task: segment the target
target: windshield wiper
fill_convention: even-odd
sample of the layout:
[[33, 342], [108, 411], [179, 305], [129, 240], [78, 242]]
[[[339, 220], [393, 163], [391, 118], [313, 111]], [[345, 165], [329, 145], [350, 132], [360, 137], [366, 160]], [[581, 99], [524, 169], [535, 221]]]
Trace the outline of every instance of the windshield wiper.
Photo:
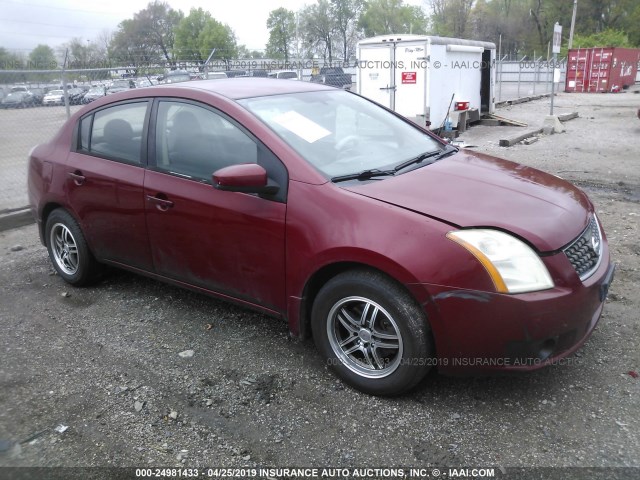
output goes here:
[[334, 182], [338, 182], [350, 180], [367, 180], [375, 177], [388, 176], [393, 176], [397, 170], [388, 170], [370, 169], [368, 170], [364, 170], [360, 172], [349, 174], [332, 177], [331, 180]]
[[409, 166], [420, 163], [429, 158], [433, 158], [431, 163], [440, 159], [448, 155], [453, 153], [458, 152], [458, 149], [447, 144], [443, 150], [439, 150], [428, 152], [426, 152], [397, 165], [394, 169], [395, 173]]

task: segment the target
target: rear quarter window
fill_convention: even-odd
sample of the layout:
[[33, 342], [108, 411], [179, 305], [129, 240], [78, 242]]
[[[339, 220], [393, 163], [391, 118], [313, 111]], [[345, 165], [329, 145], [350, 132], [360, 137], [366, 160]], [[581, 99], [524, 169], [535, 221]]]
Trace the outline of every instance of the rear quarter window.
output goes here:
[[141, 156], [142, 138], [148, 103], [148, 101], [122, 104], [100, 110], [82, 119], [80, 123], [79, 142], [79, 151], [124, 162], [138, 164], [142, 163]]

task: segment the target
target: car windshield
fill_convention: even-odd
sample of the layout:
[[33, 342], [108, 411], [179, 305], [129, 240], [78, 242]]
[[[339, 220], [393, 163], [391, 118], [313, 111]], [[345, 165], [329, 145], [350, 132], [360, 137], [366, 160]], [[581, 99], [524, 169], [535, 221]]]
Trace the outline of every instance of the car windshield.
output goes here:
[[48, 95], [52, 96], [57, 95], [64, 95], [63, 90], [53, 90], [49, 92]]
[[443, 145], [426, 133], [370, 102], [353, 94], [338, 90], [331, 90], [242, 99], [238, 101], [257, 116], [303, 157], [328, 177], [335, 177], [373, 169], [385, 170], [390, 169], [422, 154], [443, 149]]

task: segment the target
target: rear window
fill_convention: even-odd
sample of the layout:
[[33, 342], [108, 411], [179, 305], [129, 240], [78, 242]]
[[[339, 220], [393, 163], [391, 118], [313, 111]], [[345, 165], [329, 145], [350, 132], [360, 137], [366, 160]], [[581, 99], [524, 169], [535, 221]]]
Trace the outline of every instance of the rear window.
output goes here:
[[84, 152], [128, 163], [141, 164], [142, 134], [148, 103], [144, 101], [118, 105], [102, 109], [93, 114], [83, 118], [80, 123], [79, 142], [78, 149]]

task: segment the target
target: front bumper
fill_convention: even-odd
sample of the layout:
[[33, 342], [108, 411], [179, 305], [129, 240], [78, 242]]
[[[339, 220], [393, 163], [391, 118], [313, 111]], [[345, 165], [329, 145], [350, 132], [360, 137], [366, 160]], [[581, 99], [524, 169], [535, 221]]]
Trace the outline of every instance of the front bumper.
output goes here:
[[584, 344], [595, 328], [601, 315], [608, 289], [614, 277], [615, 265], [610, 263], [608, 250], [596, 272], [584, 282], [577, 281], [540, 292], [511, 295], [426, 285], [431, 298], [423, 304], [431, 324], [435, 342], [438, 368], [442, 373], [457, 374], [498, 371], [529, 371], [556, 363], [572, 354]]

